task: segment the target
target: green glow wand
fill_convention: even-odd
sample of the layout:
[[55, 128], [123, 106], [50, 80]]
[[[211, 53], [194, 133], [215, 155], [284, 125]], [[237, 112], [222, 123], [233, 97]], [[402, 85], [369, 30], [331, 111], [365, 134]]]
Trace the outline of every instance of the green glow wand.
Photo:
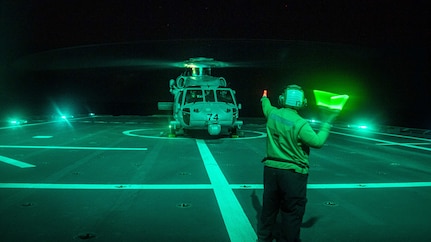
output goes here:
[[342, 95], [324, 91], [318, 90], [313, 90], [315, 97], [316, 101], [316, 105], [329, 108], [330, 109], [342, 110], [349, 97], [348, 95]]

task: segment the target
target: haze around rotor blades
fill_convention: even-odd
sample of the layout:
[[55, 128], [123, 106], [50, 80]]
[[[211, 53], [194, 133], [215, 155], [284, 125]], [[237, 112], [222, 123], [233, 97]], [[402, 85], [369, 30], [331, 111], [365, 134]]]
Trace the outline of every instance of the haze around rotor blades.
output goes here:
[[[106, 58], [82, 56], [82, 58], [78, 58], [75, 56], [68, 58], [61, 58], [57, 59], [50, 56], [45, 56], [34, 55], [17, 60], [13, 63], [13, 67], [17, 69], [32, 71], [66, 70], [90, 69], [95, 68], [124, 68], [128, 67], [132, 68], [153, 69], [161, 69], [184, 68], [188, 67], [187, 61], [156, 60], [141, 58], [120, 58], [116, 59], [111, 57]], [[242, 62], [229, 62], [217, 61], [213, 68], [223, 68], [236, 67], [247, 68], [251, 67], [264, 66], [269, 64], [269, 61], [249, 62], [244, 61]]]
[[40, 71], [73, 70], [85, 69], [102, 68], [118, 68], [125, 67], [149, 69], [162, 69], [180, 67], [180, 64], [176, 62], [159, 60], [151, 60], [140, 58], [122, 58], [118, 59], [112, 58], [88, 57], [76, 58], [77, 57], [65, 58], [51, 58], [44, 56], [32, 56], [20, 59], [14, 62], [12, 66], [17, 69], [32, 71]]
[[[27, 71], [51, 71], [72, 70], [102, 68], [131, 68], [154, 69], [160, 69], [183, 68], [190, 67], [190, 60], [202, 58], [202, 57], [191, 56], [179, 58], [174, 61], [173, 58], [154, 58], [155, 54], [153, 53], [148, 56], [143, 50], [139, 49], [135, 51], [125, 48], [108, 48], [114, 46], [98, 45], [81, 47], [83, 46], [56, 49], [35, 53], [22, 57], [12, 62], [11, 67], [15, 69]], [[233, 61], [213, 60], [212, 67], [217, 68], [240, 67], [238, 68], [265, 67], [273, 66], [276, 61], [267, 61], [263, 60], [257, 61]]]

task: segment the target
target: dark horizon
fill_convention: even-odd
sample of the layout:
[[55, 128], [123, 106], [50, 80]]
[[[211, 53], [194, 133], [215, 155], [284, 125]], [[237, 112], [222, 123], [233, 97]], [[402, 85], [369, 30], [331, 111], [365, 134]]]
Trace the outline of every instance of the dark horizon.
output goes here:
[[[293, 2], [269, 3], [263, 7], [233, 3], [227, 6], [220, 3], [192, 4], [155, 1], [144, 4], [138, 1], [105, 1], [97, 5], [79, 1], [73, 3], [44, 1], [28, 3], [24, 1], [4, 1], [0, 9], [3, 34], [0, 38], [1, 56], [0, 78], [0, 99], [2, 118], [17, 113], [51, 113], [55, 105], [78, 112], [91, 112], [119, 115], [133, 114], [142, 115], [157, 113], [157, 101], [170, 101], [171, 96], [168, 87], [169, 80], [178, 76], [183, 70], [167, 67], [169, 62], [180, 61], [199, 56], [211, 57], [221, 61], [245, 64], [239, 67], [216, 69], [212, 74], [225, 77], [237, 94], [237, 99], [243, 105], [242, 116], [260, 117], [260, 97], [262, 89], [267, 88], [271, 99], [275, 104], [279, 94], [286, 85], [294, 83], [303, 86], [310, 102], [309, 112], [314, 112], [312, 90], [319, 89], [347, 94], [351, 97], [340, 118], [354, 121], [360, 119], [387, 125], [431, 129], [431, 114], [427, 107], [431, 100], [429, 80], [430, 76], [429, 18], [424, 2], [379, 1], [372, 3], [330, 3], [325, 1], [299, 4]], [[171, 18], [181, 8], [186, 16]], [[223, 21], [217, 22], [211, 16], [219, 16]]]

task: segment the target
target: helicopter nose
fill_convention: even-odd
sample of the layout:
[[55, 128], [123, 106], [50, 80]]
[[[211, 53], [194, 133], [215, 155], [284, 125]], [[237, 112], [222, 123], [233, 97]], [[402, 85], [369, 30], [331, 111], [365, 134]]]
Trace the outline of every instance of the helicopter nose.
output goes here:
[[211, 135], [219, 135], [221, 131], [221, 125], [217, 124], [210, 124], [212, 125], [208, 125], [208, 133]]

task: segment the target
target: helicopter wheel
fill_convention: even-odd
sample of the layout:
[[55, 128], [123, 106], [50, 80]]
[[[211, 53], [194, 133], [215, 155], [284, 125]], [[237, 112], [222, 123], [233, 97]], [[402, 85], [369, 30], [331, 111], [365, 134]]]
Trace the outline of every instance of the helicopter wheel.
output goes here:
[[230, 132], [230, 137], [233, 138], [239, 138], [239, 136], [237, 132], [237, 128], [232, 128], [228, 131]]

